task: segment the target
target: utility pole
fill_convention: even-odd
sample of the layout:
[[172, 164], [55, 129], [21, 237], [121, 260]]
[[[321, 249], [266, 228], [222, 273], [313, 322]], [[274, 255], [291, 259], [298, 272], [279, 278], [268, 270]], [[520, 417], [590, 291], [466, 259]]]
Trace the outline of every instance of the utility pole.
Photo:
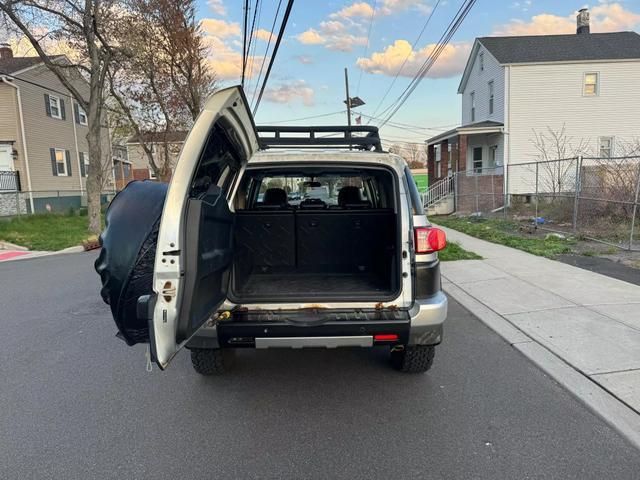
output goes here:
[[348, 126], [351, 126], [351, 101], [349, 93], [348, 75], [348, 71], [346, 66], [344, 70], [345, 78], [346, 100], [345, 102], [347, 106], [347, 120]]

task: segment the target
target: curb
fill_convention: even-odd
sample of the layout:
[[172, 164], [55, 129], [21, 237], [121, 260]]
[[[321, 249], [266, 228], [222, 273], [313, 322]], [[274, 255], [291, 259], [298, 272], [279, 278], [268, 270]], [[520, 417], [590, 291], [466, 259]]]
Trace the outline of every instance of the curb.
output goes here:
[[16, 257], [3, 260], [3, 262], [15, 262], [19, 261], [58, 255], [65, 254], [80, 253], [85, 251], [83, 246], [73, 246], [62, 250], [49, 252], [50, 251], [35, 251], [23, 256]]
[[506, 319], [467, 293], [456, 285], [447, 281], [442, 284], [445, 292], [457, 301], [542, 370], [555, 380], [594, 413], [617, 431], [635, 447], [640, 449], [640, 416], [631, 408], [553, 353], [523, 332]]
[[23, 246], [18, 245], [5, 241], [0, 241], [0, 249], [12, 250], [19, 251], [29, 251], [29, 249]]

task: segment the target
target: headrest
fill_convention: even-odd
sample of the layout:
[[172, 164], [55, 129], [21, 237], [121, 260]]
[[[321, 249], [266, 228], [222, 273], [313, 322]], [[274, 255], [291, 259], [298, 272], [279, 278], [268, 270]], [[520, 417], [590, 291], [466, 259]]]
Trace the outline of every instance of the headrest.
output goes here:
[[265, 205], [277, 205], [284, 206], [288, 203], [288, 199], [287, 194], [285, 190], [281, 188], [269, 188], [264, 192], [263, 203]]
[[351, 204], [358, 203], [362, 200], [361, 197], [359, 188], [354, 186], [345, 186], [340, 189], [338, 196], [338, 203], [340, 206], [344, 206], [347, 204]]

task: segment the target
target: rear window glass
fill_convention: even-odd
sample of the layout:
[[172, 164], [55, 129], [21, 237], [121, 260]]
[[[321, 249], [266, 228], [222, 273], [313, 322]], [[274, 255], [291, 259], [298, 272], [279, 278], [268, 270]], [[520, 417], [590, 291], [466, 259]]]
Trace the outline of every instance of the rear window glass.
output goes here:
[[257, 198], [258, 202], [263, 202], [265, 192], [269, 189], [276, 188], [283, 189], [287, 194], [289, 205], [298, 205], [305, 200], [318, 200], [330, 205], [338, 205], [338, 199], [340, 190], [346, 186], [357, 187], [360, 192], [360, 198], [367, 200], [368, 195], [361, 177], [350, 177], [334, 175], [333, 176], [323, 175], [318, 177], [304, 176], [267, 176], [263, 178]]
[[409, 168], [405, 168], [405, 178], [406, 178], [409, 190], [409, 195], [411, 200], [413, 212], [414, 215], [423, 215], [425, 214], [421, 197], [413, 177]]

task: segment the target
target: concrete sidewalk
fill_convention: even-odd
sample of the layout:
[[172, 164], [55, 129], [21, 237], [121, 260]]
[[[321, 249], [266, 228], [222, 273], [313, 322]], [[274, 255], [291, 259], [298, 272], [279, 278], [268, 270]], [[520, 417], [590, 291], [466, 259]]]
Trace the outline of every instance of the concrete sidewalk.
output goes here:
[[[635, 285], [575, 267], [507, 247], [480, 240], [444, 227], [449, 240], [460, 243], [464, 248], [480, 255], [485, 259], [442, 263], [444, 290], [459, 301], [472, 297], [479, 317], [490, 319], [486, 322], [513, 344], [535, 342], [613, 395], [636, 412], [640, 414], [640, 286]], [[491, 318], [504, 318], [508, 323], [497, 321], [495, 328], [491, 324]]]

